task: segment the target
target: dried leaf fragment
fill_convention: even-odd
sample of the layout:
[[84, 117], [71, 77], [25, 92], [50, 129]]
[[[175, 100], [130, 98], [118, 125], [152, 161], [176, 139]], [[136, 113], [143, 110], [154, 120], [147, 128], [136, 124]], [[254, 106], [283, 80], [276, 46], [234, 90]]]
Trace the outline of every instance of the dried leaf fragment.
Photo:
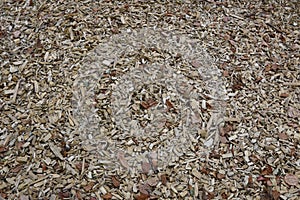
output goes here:
[[202, 67], [201, 66], [201, 65], [198, 61], [194, 60], [191, 62], [191, 64], [192, 66], [196, 68]]
[[282, 132], [278, 134], [279, 139], [285, 140], [289, 138], [288, 137], [286, 133]]
[[272, 190], [272, 196], [274, 200], [279, 200], [280, 194], [277, 190]]
[[[78, 162], [80, 163], [76, 163], [75, 165], [76, 169], [80, 171], [81, 172], [83, 168], [88, 168], [89, 164], [88, 166], [88, 163]], [[84, 167], [83, 165], [84, 163]]]
[[7, 35], [5, 31], [4, 30], [0, 30], [0, 38], [3, 38]]
[[223, 73], [224, 78], [225, 77], [229, 77], [229, 73], [228, 70], [224, 70]]
[[248, 187], [252, 187], [253, 185], [253, 178], [251, 174], [248, 178], [248, 182], [247, 185]]
[[85, 186], [84, 189], [87, 193], [88, 192], [93, 188], [94, 184], [94, 182], [89, 182], [88, 185]]
[[18, 165], [9, 171], [12, 173], [18, 173], [23, 167], [23, 165], [21, 164], [19, 165]]
[[149, 195], [149, 194], [151, 191], [151, 189], [149, 185], [147, 184], [141, 184], [140, 183], [139, 188], [140, 193], [144, 194]]
[[272, 193], [270, 189], [271, 188], [264, 188], [260, 195], [260, 198], [266, 200], [272, 200]]
[[141, 105], [144, 109], [148, 109], [158, 104], [158, 102], [152, 99], [149, 100], [141, 102]]
[[147, 181], [147, 184], [153, 187], [157, 185], [158, 184], [158, 180], [157, 177], [151, 177], [153, 178], [149, 178]]
[[280, 91], [279, 94], [280, 97], [285, 98], [289, 96], [289, 93], [288, 93], [284, 91]]
[[38, 38], [35, 45], [36, 48], [39, 49], [43, 48], [43, 46], [40, 39]]
[[124, 152], [118, 152], [117, 157], [120, 163], [124, 168], [129, 169], [129, 165], [125, 157], [125, 156]]
[[293, 118], [297, 118], [300, 117], [300, 111], [299, 110], [292, 107], [289, 107], [287, 111], [289, 117]]
[[142, 172], [146, 174], [148, 174], [151, 168], [151, 166], [149, 162], [144, 162], [146, 161], [142, 162]]
[[291, 186], [295, 186], [298, 185], [299, 181], [298, 177], [292, 174], [287, 174], [284, 178], [284, 180], [287, 184]]
[[108, 200], [112, 198], [112, 194], [111, 193], [107, 193], [107, 194], [101, 196], [104, 200]]
[[161, 177], [161, 181], [163, 185], [166, 185], [167, 183], [167, 178], [166, 174], [162, 174]]
[[217, 178], [221, 180], [221, 179], [225, 178], [225, 175], [221, 173], [217, 173]]
[[1, 146], [0, 147], [0, 153], [3, 153], [7, 151], [9, 149], [7, 147]]
[[150, 196], [147, 194], [140, 193], [142, 194], [135, 196], [135, 199], [138, 200], [145, 200], [149, 199]]
[[[7, 199], [6, 198], [7, 196], [8, 195], [0, 191], [0, 200]], [[1, 199], [1, 198], [2, 198], [3, 199]]]
[[175, 108], [174, 107], [170, 100], [168, 100], [167, 98], [166, 103], [168, 110], [173, 109], [171, 108]]
[[29, 197], [26, 195], [20, 195], [20, 200], [29, 200]]
[[120, 181], [114, 176], [112, 176], [112, 182], [114, 187], [118, 188], [120, 185]]
[[202, 199], [207, 199], [205, 200], [212, 199], [215, 197], [215, 196], [213, 192], [206, 191], [205, 189], [201, 189], [203, 190], [202, 195]]
[[58, 195], [60, 199], [62, 199], [69, 198], [71, 195], [69, 191], [64, 191], [66, 192], [59, 192]]
[[207, 174], [206, 175], [210, 173], [209, 169], [208, 168], [204, 166], [205, 167], [202, 167], [200, 171], [201, 171], [201, 173]]
[[266, 181], [266, 178], [263, 176], [259, 176], [258, 178], [257, 176], [257, 181]]
[[82, 193], [81, 195], [80, 191], [76, 191], [76, 195], [77, 199], [82, 200], [83, 198], [82, 197]]
[[267, 165], [263, 171], [260, 173], [263, 175], [268, 175], [272, 174], [273, 171], [271, 166], [269, 165]]

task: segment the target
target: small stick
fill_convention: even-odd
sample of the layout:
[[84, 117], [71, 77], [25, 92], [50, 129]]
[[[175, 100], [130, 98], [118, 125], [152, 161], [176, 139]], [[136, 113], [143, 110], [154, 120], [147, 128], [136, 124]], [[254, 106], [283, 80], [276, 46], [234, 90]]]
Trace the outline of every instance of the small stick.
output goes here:
[[293, 82], [283, 83], [283, 85], [288, 86], [300, 86], [300, 81], [296, 82]]
[[20, 79], [17, 83], [16, 88], [15, 86], [13, 97], [11, 102], [14, 103], [15, 103], [18, 91], [21, 80]]
[[276, 32], [281, 33], [282, 33], [282, 31], [278, 29], [278, 28], [273, 25], [269, 23], [265, 23], [276, 31]]
[[233, 14], [229, 14], [230, 16], [241, 20], [243, 20], [245, 19], [241, 17]]
[[81, 174], [82, 176], [85, 168], [85, 158], [83, 158], [82, 167], [81, 172]]

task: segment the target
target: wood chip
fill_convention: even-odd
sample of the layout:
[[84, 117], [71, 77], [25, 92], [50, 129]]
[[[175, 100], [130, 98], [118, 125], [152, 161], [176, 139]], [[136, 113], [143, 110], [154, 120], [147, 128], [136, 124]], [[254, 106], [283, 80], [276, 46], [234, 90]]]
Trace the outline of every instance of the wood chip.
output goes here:
[[54, 154], [55, 156], [62, 160], [64, 160], [64, 158], [61, 153], [61, 149], [57, 147], [57, 146], [52, 143], [50, 143], [49, 146], [51, 150]]
[[199, 179], [201, 179], [201, 174], [197, 169], [193, 169], [192, 172], [193, 175]]

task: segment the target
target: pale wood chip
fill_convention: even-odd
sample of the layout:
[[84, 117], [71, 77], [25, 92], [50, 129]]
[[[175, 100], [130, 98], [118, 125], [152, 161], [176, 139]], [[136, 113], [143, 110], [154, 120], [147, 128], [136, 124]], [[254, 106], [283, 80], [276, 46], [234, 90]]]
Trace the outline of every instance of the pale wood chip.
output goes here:
[[61, 153], [61, 149], [52, 143], [49, 143], [49, 146], [51, 150], [54, 154], [55, 156], [62, 160], [64, 160], [64, 158], [62, 154]]

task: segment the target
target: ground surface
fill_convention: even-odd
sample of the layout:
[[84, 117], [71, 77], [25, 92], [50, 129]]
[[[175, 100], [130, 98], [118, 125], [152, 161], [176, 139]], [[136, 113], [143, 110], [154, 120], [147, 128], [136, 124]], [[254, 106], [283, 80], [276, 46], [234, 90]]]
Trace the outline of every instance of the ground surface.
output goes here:
[[[108, 1], [69, 1], [1, 0], [0, 8], [0, 199], [184, 199], [297, 199], [300, 195], [300, 151], [300, 64], [299, 1], [293, 1]], [[129, 165], [124, 154], [116, 153], [119, 148], [134, 152], [143, 152], [148, 144], [161, 145], [168, 150], [168, 134], [162, 142], [164, 133], [171, 133], [183, 123], [177, 111], [185, 108], [178, 94], [172, 95], [174, 90], [165, 88], [165, 81], [155, 84], [146, 82], [134, 91], [131, 96], [129, 115], [140, 123], [136, 127], [148, 127], [146, 123], [152, 123], [144, 117], [160, 106], [157, 101], [162, 95], [167, 111], [163, 117], [169, 119], [162, 124], [163, 134], [137, 138], [122, 134], [116, 118], [121, 101], [116, 103], [121, 91], [128, 89], [126, 75], [133, 79], [138, 65], [151, 65], [149, 75], [154, 73], [159, 76], [153, 63], [162, 64], [167, 68], [165, 74], [175, 73], [178, 80], [187, 80], [197, 91], [199, 102], [190, 108], [203, 117], [197, 122], [201, 125], [193, 140], [186, 147], [171, 155], [172, 159], [159, 167], [150, 159], [146, 163], [142, 157], [140, 165]], [[126, 33], [154, 28], [176, 34], [188, 36], [196, 41], [196, 49], [202, 47], [212, 59], [208, 64], [194, 62], [170, 47], [158, 48], [139, 47], [126, 54], [114, 64], [105, 58], [104, 46], [109, 49], [112, 35], [119, 38]], [[95, 102], [102, 136], [110, 141], [116, 141], [114, 147], [109, 146], [107, 154], [96, 154], [92, 149], [94, 145], [84, 143], [86, 138], [96, 141], [97, 134], [82, 137], [89, 125], [82, 125], [86, 114], [80, 115], [76, 106], [79, 101], [76, 97], [78, 86], [78, 76], [86, 84], [83, 74], [95, 61], [99, 70], [108, 66], [108, 70], [96, 73]], [[217, 87], [226, 87], [226, 98], [222, 99], [222, 106], [213, 103], [211, 82], [205, 78], [205, 73], [213, 69], [219, 73]], [[214, 133], [217, 137], [214, 145], [203, 146], [210, 133], [211, 119], [221, 121]], [[110, 168], [104, 161], [114, 153], [121, 166]], [[149, 38], [131, 38], [143, 45], [155, 35], [152, 31]], [[213, 119], [216, 108], [221, 109], [223, 114]], [[116, 59], [111, 53], [108, 58]], [[164, 76], [165, 80], [175, 78]], [[122, 44], [131, 43], [124, 40]]]

